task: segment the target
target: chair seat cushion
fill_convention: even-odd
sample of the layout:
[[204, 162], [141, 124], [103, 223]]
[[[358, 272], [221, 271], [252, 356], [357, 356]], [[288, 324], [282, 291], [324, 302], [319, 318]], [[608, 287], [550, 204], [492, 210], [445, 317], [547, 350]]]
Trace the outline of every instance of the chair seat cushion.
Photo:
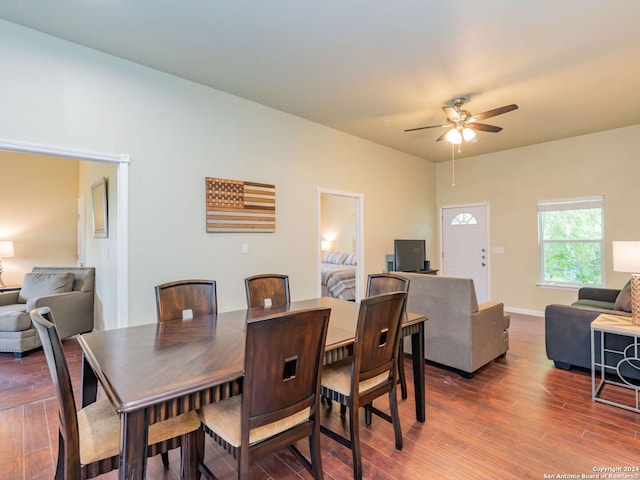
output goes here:
[[[119, 455], [120, 420], [118, 415], [108, 399], [103, 399], [89, 405], [78, 412], [78, 419], [80, 454], [80, 462], [84, 465]], [[150, 445], [197, 430], [201, 425], [196, 412], [192, 411], [151, 425], [148, 430], [148, 444]]]
[[30, 329], [32, 325], [30, 317], [26, 311], [25, 304], [12, 304], [8, 305], [0, 306], [0, 331], [11, 332], [23, 331]]
[[80, 462], [84, 465], [95, 462], [99, 460], [109, 458], [119, 454], [119, 440], [120, 422], [117, 414], [108, 400], [104, 399], [91, 404], [82, 409], [78, 413], [78, 419], [80, 454]]
[[[351, 392], [351, 381], [352, 361], [351, 357], [347, 359], [327, 365], [323, 369], [321, 382], [323, 387], [346, 396], [350, 396]], [[385, 372], [370, 379], [360, 382], [359, 387], [359, 393], [364, 392], [386, 381], [389, 377], [389, 373]]]
[[[207, 405], [198, 411], [199, 418], [205, 425], [231, 445], [235, 447], [240, 447], [241, 443], [241, 417], [242, 395], [238, 395]], [[252, 429], [249, 433], [249, 443], [252, 445], [287, 430], [308, 420], [310, 415], [310, 408], [308, 407], [286, 418], [273, 423]]]

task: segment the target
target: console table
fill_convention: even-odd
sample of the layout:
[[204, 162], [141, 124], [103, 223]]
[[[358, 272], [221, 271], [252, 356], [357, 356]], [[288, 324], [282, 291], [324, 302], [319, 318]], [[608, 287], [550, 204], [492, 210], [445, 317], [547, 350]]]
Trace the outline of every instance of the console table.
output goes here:
[[412, 273], [421, 274], [432, 275], [436, 275], [439, 270], [437, 269], [430, 269], [426, 270], [423, 270], [410, 272]]
[[[631, 324], [631, 318], [608, 314], [600, 314], [591, 324], [592, 395], [592, 400], [640, 413], [640, 381], [629, 377], [625, 377], [624, 371], [640, 369], [640, 326]], [[611, 336], [615, 335], [630, 338], [632, 342], [622, 349], [611, 347], [607, 340]], [[617, 387], [616, 391], [604, 398], [603, 392], [606, 385]], [[629, 395], [622, 395], [625, 391]]]
[[438, 269], [428, 269], [430, 270], [425, 270], [401, 272], [397, 272], [393, 270], [389, 270], [391, 271], [385, 273], [400, 273], [398, 274], [407, 273], [423, 274], [428, 275], [437, 275]]

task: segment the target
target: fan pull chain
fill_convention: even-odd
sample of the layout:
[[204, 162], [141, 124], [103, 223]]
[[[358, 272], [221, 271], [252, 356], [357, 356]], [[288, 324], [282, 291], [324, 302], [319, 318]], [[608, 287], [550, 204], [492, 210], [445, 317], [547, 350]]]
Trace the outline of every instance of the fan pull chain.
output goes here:
[[455, 186], [455, 146], [456, 145], [452, 144], [452, 186], [456, 187]]

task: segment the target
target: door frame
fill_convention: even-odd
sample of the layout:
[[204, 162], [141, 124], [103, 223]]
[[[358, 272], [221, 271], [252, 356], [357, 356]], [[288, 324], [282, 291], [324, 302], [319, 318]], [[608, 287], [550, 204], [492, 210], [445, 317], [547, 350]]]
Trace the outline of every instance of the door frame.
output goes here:
[[116, 324], [118, 328], [128, 326], [128, 214], [129, 210], [128, 201], [128, 187], [130, 158], [128, 154], [118, 154], [81, 150], [64, 146], [55, 146], [3, 139], [0, 139], [0, 150], [56, 157], [95, 162], [113, 163], [117, 164], [117, 194], [116, 211], [117, 253], [116, 264], [117, 276], [116, 309], [117, 315]]
[[443, 235], [444, 227], [443, 222], [445, 209], [460, 209], [472, 207], [484, 207], [486, 215], [486, 230], [487, 262], [486, 277], [487, 283], [487, 296], [489, 300], [491, 297], [491, 266], [492, 262], [490, 258], [491, 254], [490, 241], [490, 202], [480, 202], [478, 203], [474, 203], [450, 205], [444, 205], [439, 208], [439, 225], [440, 229], [439, 236], [440, 266], [441, 273], [444, 274], [445, 266], [445, 262], [443, 240]]
[[322, 290], [319, 266], [321, 261], [321, 194], [335, 195], [355, 199], [355, 252], [357, 260], [356, 271], [356, 302], [360, 302], [363, 296], [364, 262], [364, 194], [342, 191], [320, 187], [317, 187], [316, 195], [317, 211], [317, 229], [316, 234], [317, 244], [316, 248], [317, 254], [316, 268], [317, 290], [318, 297], [322, 295]]

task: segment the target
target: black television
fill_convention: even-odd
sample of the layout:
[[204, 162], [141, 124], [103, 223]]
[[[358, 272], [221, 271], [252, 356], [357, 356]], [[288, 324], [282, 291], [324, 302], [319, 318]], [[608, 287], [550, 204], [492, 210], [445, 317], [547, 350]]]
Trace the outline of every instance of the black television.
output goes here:
[[425, 258], [425, 240], [396, 239], [394, 242], [394, 267], [396, 271], [405, 272], [419, 271], [424, 270]]

